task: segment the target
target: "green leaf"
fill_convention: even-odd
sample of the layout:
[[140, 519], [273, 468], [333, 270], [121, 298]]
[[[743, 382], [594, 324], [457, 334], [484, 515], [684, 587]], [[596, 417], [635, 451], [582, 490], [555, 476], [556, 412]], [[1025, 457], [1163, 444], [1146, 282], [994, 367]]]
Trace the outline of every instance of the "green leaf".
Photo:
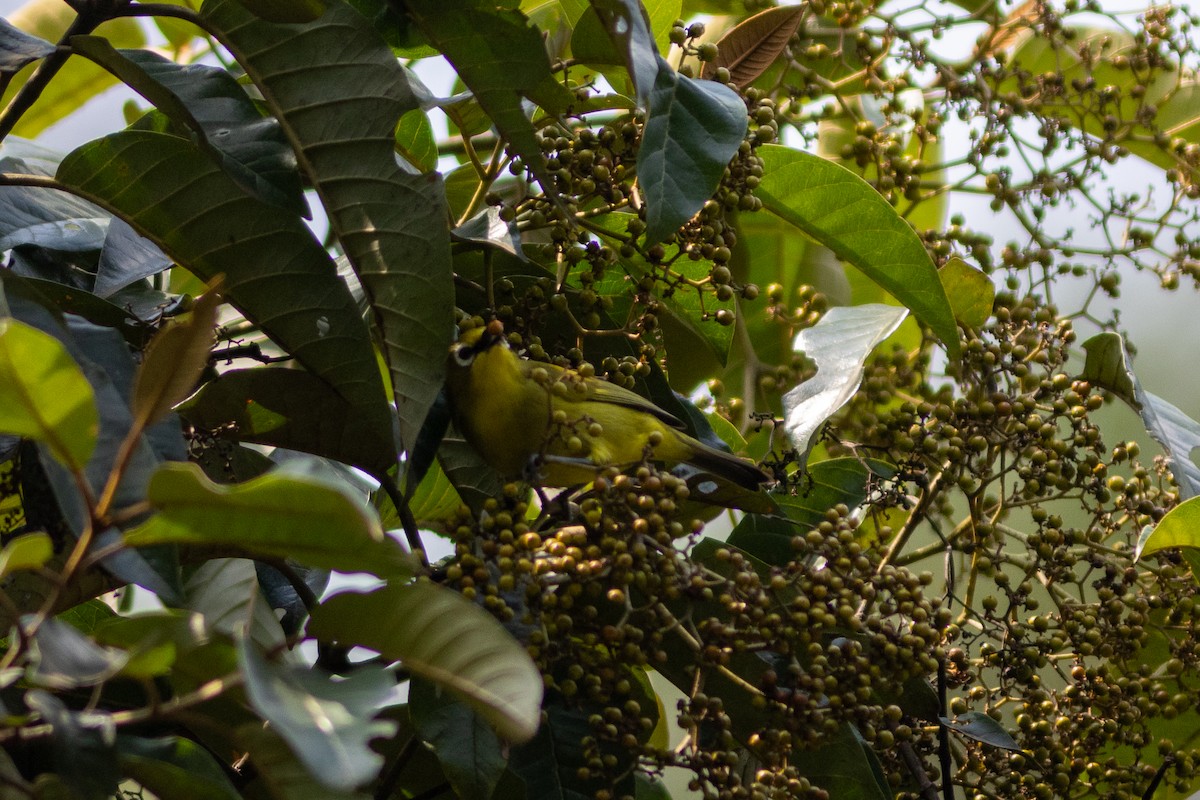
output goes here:
[[160, 513], [125, 535], [127, 545], [137, 547], [162, 543], [204, 544], [231, 547], [266, 558], [291, 558], [302, 563], [347, 572], [366, 572], [383, 577], [400, 577], [411, 574], [412, 561], [399, 545], [384, 534], [375, 515], [363, 504], [336, 485], [313, 479], [302, 479], [270, 473], [234, 487], [221, 486], [208, 480], [197, 465], [171, 463], [162, 465], [150, 480], [147, 498]]
[[991, 315], [995, 292], [995, 288], [990, 278], [981, 271], [970, 266], [961, 258], [953, 257], [940, 269], [938, 273], [956, 319], [965, 326], [972, 329], [977, 329], [983, 326]]
[[208, 630], [224, 634], [232, 638], [245, 635], [255, 644], [267, 652], [277, 651], [286, 652], [286, 638], [274, 611], [263, 596], [254, 562], [247, 559], [208, 559], [190, 575], [185, 585], [185, 607], [201, 615]]
[[930, 256], [916, 233], [871, 186], [848, 170], [821, 157], [782, 146], [766, 145], [759, 148], [765, 171], [756, 193], [764, 207], [798, 228], [867, 275], [907, 307], [942, 341], [952, 359], [958, 356], [960, 345], [954, 314]]
[[35, 570], [43, 567], [54, 555], [52, 539], [44, 532], [34, 532], [15, 537], [6, 543], [0, 553], [0, 580], [17, 570]]
[[250, 762], [259, 774], [244, 796], [284, 798], [288, 800], [371, 800], [371, 795], [362, 792], [334, 790], [322, 784], [296, 756], [285, 741], [273, 728], [257, 722], [239, 727], [236, 733], [237, 742], [250, 756]]
[[842, 723], [837, 736], [827, 738], [815, 749], [797, 751], [793, 757], [798, 771], [827, 792], [830, 797], [849, 800], [891, 800], [893, 793], [882, 772], [877, 758], [850, 724]]
[[242, 796], [230, 782], [222, 768], [208, 752], [191, 740], [175, 736], [170, 736], [153, 739], [119, 735], [116, 744], [118, 762], [124, 775], [133, 779], [159, 797], [169, 797], [175, 800], [236, 800]]
[[993, 718], [981, 712], [968, 712], [952, 720], [945, 717], [939, 717], [942, 724], [947, 728], [967, 738], [1002, 749], [1017, 752], [1028, 752], [1021, 749], [1012, 736]]
[[187, 322], [166, 324], [149, 343], [134, 379], [131, 401], [131, 409], [136, 425], [145, 428], [165, 418], [173, 406], [191, 394], [203, 371], [208, 365], [208, 356], [214, 340], [213, 334], [221, 299], [215, 288], [198, 299]]
[[352, 405], [332, 390], [327, 383], [310, 373], [281, 367], [260, 367], [255, 369], [231, 370], [204, 384], [198, 392], [178, 407], [182, 416], [201, 429], [216, 430], [231, 426], [238, 440], [302, 451], [351, 464], [375, 475], [384, 475], [396, 460], [391, 438], [382, 439], [355, 413]]
[[409, 712], [419, 735], [433, 750], [451, 787], [462, 798], [490, 798], [507, 764], [506, 749], [494, 732], [472, 709], [429, 681], [414, 677], [409, 686]]
[[125, 653], [101, 646], [69, 624], [50, 617], [43, 621], [32, 638], [33, 648], [30, 658], [28, 679], [33, 685], [61, 690], [92, 686], [101, 683], [119, 672], [126, 660]]
[[[32, 438], [45, 443], [57, 459], [73, 470], [82, 470], [95, 448], [99, 419], [91, 386], [61, 343], [51, 336], [11, 318], [0, 316], [0, 431]], [[0, 292], [0, 314], [6, 311]]]
[[728, 31], [717, 41], [718, 56], [714, 61], [705, 62], [702, 74], [705, 79], [713, 79], [718, 69], [723, 67], [729, 70], [731, 81], [741, 87], [745, 88], [770, 68], [785, 51], [789, 41], [796, 32], [806, 11], [804, 7], [789, 5], [767, 9], [746, 19]]
[[[220, 39], [245, 68], [298, 151], [301, 168], [311, 180], [329, 216], [330, 223], [367, 292], [375, 322], [381, 330], [405, 447], [411, 447], [443, 383], [445, 352], [453, 337], [453, 290], [446, 211], [437, 177], [408, 174], [396, 165], [394, 147], [396, 126], [404, 113], [418, 106], [405, 75], [388, 46], [358, 12], [334, 0], [323, 17], [306, 25], [278, 25], [254, 19], [236, 0], [207, 0], [201, 11]], [[377, 435], [391, 438], [390, 417]]]
[[[814, 528], [825, 519], [826, 512], [842, 503], [852, 510], [860, 506], [867, 494], [873, 480], [888, 477], [894, 473], [894, 468], [884, 462], [876, 460], [863, 460], [852, 456], [825, 460], [809, 466], [804, 480], [794, 496], [780, 496], [776, 498], [780, 509], [790, 521], [803, 530]], [[796, 532], [796, 527], [789, 527], [789, 535]], [[740, 522], [734, 534], [743, 526]], [[731, 537], [730, 542], [736, 544]]]
[[421, 581], [411, 585], [392, 585], [366, 594], [346, 592], [326, 599], [313, 615], [308, 632], [321, 640], [368, 647], [391, 659], [399, 659], [410, 671], [450, 690], [494, 726], [501, 736], [517, 743], [529, 740], [537, 731], [542, 693], [542, 678], [525, 650], [491, 615], [453, 591]]
[[264, 20], [277, 23], [304, 23], [316, 20], [325, 12], [327, 5], [321, 0], [238, 0], [258, 17]]
[[1191, 456], [1200, 445], [1200, 424], [1171, 403], [1145, 390], [1135, 376], [1122, 337], [1114, 332], [1104, 332], [1083, 343], [1087, 356], [1081, 377], [1095, 385], [1113, 392], [1139, 413], [1148, 433], [1163, 447], [1182, 499], [1187, 499], [1200, 494], [1200, 468]]
[[127, 130], [92, 142], [67, 155], [59, 168], [58, 180], [114, 211], [157, 244], [177, 262], [205, 281], [223, 273], [226, 297], [309, 370], [326, 380], [352, 405], [379, 437], [390, 438], [392, 425], [369, 334], [355, 302], [332, 261], [300, 218], [248, 196], [190, 141], [163, 134]]
[[395, 139], [395, 150], [420, 172], [428, 172], [436, 169], [438, 156], [432, 125], [426, 112], [419, 108], [406, 111], [402, 116], [396, 128]]
[[15, 27], [6, 20], [0, 18], [0, 74], [8, 74], [15, 73], [25, 65], [54, 53], [56, 49], [55, 45], [38, 37], [30, 35]]
[[369, 747], [370, 740], [391, 735], [397, 730], [394, 722], [371, 719], [378, 710], [397, 701], [394, 675], [381, 669], [364, 667], [338, 683], [310, 668], [291, 668], [270, 663], [244, 640], [239, 643], [238, 658], [250, 703], [286, 742], [311, 775], [334, 791], [347, 791], [376, 777], [384, 759]]
[[671, 795], [665, 783], [656, 777], [645, 775], [640, 772], [635, 775], [636, 789], [635, 800], [671, 800]]
[[1192, 497], [1171, 510], [1153, 527], [1147, 526], [1143, 531], [1137, 543], [1136, 558], [1138, 559], [1167, 548], [1200, 548], [1200, 527], [1196, 527], [1200, 520], [1200, 497]]
[[863, 367], [872, 350], [898, 327], [908, 313], [902, 308], [878, 304], [831, 308], [815, 326], [803, 330], [795, 337], [794, 351], [804, 353], [817, 364], [816, 375], [787, 392], [783, 399], [785, 416], [784, 427], [795, 448], [806, 454], [817, 429], [855, 394], [862, 379]]
[[136, 614], [128, 617], [116, 616], [108, 617], [95, 626], [93, 633], [96, 643], [116, 648], [126, 651], [127, 659], [121, 670], [121, 675], [141, 680], [170, 675], [180, 658], [188, 655], [207, 641], [208, 633], [194, 615], [174, 610]]
[[311, 217], [296, 169], [296, 158], [275, 121], [263, 118], [244, 90], [226, 69], [199, 64], [181, 65], [150, 52], [138, 50], [117, 50], [102, 37], [78, 36], [71, 39], [72, 48], [114, 74], [153, 104], [175, 123], [195, 133], [201, 148], [208, 152], [239, 186], [256, 198], [305, 217]]
[[530, 99], [551, 114], [561, 113], [571, 102], [571, 97], [553, 75], [541, 35], [519, 11], [478, 5], [467, 0], [409, 0], [407, 6], [430, 41], [453, 66], [513, 151], [534, 173], [547, 195], [555, 195], [555, 185], [547, 170], [534, 128], [521, 105], [522, 97]]
[[637, 158], [638, 185], [645, 199], [647, 211], [646, 243], [656, 243], [667, 237], [698, 212], [715, 191], [732, 157], [736, 154], [748, 127], [744, 101], [727, 86], [709, 81], [697, 81], [679, 74], [659, 54], [641, 6], [636, 0], [595, 0], [594, 6], [619, 52], [623, 55], [637, 91], [639, 105], [648, 113]]

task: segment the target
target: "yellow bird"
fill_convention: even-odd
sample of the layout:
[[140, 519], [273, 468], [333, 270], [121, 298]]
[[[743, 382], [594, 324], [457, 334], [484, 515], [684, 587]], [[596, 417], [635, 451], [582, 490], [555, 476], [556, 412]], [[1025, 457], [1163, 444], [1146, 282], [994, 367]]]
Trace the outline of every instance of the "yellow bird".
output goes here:
[[608, 465], [624, 469], [647, 459], [669, 465], [685, 463], [751, 491], [770, 479], [756, 464], [709, 446], [682, 432], [683, 423], [637, 394], [606, 381], [581, 375], [554, 365], [523, 360], [509, 347], [499, 320], [484, 327], [467, 330], [451, 348], [448, 359], [447, 389], [455, 426], [487, 463], [508, 479], [527, 477], [532, 467], [542, 485], [560, 487], [586, 484]]

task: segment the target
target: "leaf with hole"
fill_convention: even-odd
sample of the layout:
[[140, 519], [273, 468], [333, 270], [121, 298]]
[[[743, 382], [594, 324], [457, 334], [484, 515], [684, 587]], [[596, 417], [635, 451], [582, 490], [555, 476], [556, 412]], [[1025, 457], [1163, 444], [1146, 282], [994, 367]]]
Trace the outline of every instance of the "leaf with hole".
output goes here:
[[196, 135], [198, 143], [240, 187], [258, 199], [304, 217], [311, 217], [301, 186], [295, 155], [275, 119], [263, 117], [245, 91], [227, 70], [203, 64], [181, 65], [149, 51], [139, 50], [118, 50], [102, 37], [78, 36], [71, 39], [72, 48], [109, 71], [154, 105], [174, 123]]
[[[444, 380], [444, 354], [453, 336], [453, 289], [447, 215], [439, 177], [406, 173], [396, 164], [395, 131], [402, 114], [420, 105], [407, 76], [380, 35], [360, 13], [336, 0], [330, 0], [326, 14], [308, 24], [280, 25], [257, 19], [236, 0], [206, 0], [200, 12], [220, 40], [245, 67], [290, 140], [297, 142], [301, 167], [321, 198], [332, 228], [367, 293], [375, 323], [381, 332], [404, 446], [410, 448]], [[392, 439], [392, 422], [386, 408], [373, 409], [367, 418], [379, 438]], [[364, 353], [351, 362], [365, 370], [368, 366]], [[373, 354], [368, 367], [377, 372]]]

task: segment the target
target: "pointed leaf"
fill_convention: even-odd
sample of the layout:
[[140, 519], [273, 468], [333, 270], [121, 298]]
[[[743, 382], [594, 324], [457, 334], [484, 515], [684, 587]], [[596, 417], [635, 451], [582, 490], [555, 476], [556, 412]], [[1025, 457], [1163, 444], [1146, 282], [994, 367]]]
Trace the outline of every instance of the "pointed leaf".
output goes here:
[[15, 73], [25, 65], [54, 53], [56, 49], [55, 45], [36, 36], [32, 36], [15, 27], [6, 20], [0, 18], [0, 74], [8, 74]]
[[210, 153], [236, 183], [256, 198], [305, 217], [311, 217], [296, 169], [296, 158], [275, 120], [264, 118], [232, 75], [224, 69], [201, 64], [181, 65], [146, 50], [117, 50], [104, 38], [92, 36], [76, 36], [70, 41], [73, 49], [111, 72], [153, 104], [175, 123], [197, 133], [199, 145]]
[[717, 41], [718, 53], [717, 59], [705, 63], [702, 74], [705, 79], [713, 79], [718, 69], [722, 67], [729, 69], [731, 82], [745, 88], [773, 65], [778, 57], [783, 53], [808, 9], [803, 6], [788, 5], [768, 9], [746, 19], [727, 32]]
[[870, 303], [863, 306], [832, 308], [814, 327], [803, 330], [795, 337], [794, 350], [804, 353], [817, 364], [817, 375], [788, 391], [783, 398], [785, 416], [784, 427], [794, 446], [803, 453], [807, 453], [813, 435], [824, 422], [853, 396], [861, 381], [864, 363], [873, 349], [897, 328], [908, 313], [904, 308]]
[[251, 641], [265, 651], [283, 651], [287, 641], [279, 621], [261, 593], [255, 563], [247, 559], [209, 559], [194, 571], [185, 585], [185, 607], [201, 615], [207, 629], [235, 638], [246, 634]]
[[826, 791], [831, 798], [852, 798], [856, 800], [891, 800], [893, 794], [874, 754], [850, 724], [843, 722], [836, 737], [828, 737], [815, 749], [798, 752], [795, 756], [795, 763], [800, 773], [806, 776], [815, 784]]
[[727, 86], [708, 81], [697, 81], [677, 73], [659, 54], [644, 12], [638, 0], [593, 0], [593, 5], [622, 56], [638, 93], [638, 104], [648, 113], [637, 158], [638, 183], [647, 204], [647, 243], [659, 242], [692, 217], [714, 193], [725, 170], [743, 140], [748, 125], [744, 101]]
[[95, 448], [99, 419], [91, 387], [62, 344], [49, 335], [8, 317], [0, 316], [0, 431], [32, 438], [45, 443], [57, 459], [73, 470], [82, 470]]
[[953, 311], [925, 246], [913, 230], [871, 186], [848, 170], [821, 157], [782, 146], [763, 145], [758, 152], [764, 163], [764, 174], [755, 194], [764, 202], [764, 207], [798, 228], [867, 275], [902, 303], [942, 341], [952, 359], [957, 357], [960, 346]]
[[1154, 526], [1147, 526], [1139, 538], [1135, 555], [1137, 559], [1168, 548], [1200, 548], [1200, 527], [1196, 527], [1200, 520], [1200, 497], [1192, 497], [1171, 510]]
[[139, 235], [125, 222], [119, 218], [112, 218], [109, 223], [98, 265], [93, 292], [100, 297], [107, 297], [141, 279], [158, 274], [172, 266], [172, 262], [162, 251], [146, 238]]
[[35, 685], [57, 689], [68, 689], [91, 686], [103, 682], [117, 673], [126, 661], [125, 653], [102, 647], [67, 623], [51, 618], [43, 621], [34, 635], [29, 680]]
[[105, 137], [79, 148], [62, 161], [57, 179], [117, 212], [194, 275], [206, 281], [224, 273], [227, 298], [295, 358], [326, 381], [351, 403], [379, 436], [391, 437], [391, 424], [369, 334], [349, 290], [338, 277], [331, 259], [299, 218], [248, 196], [191, 142], [173, 136], [129, 130]]
[[452, 691], [495, 727], [500, 735], [512, 741], [528, 741], [537, 730], [542, 693], [542, 678], [525, 650], [491, 615], [456, 593], [428, 582], [405, 585], [393, 585], [365, 594], [346, 592], [327, 599], [313, 614], [308, 633], [323, 640], [371, 648], [389, 658], [400, 660], [408, 670]]
[[161, 543], [183, 543], [221, 545], [269, 558], [292, 558], [302, 563], [348, 572], [367, 572], [384, 577], [410, 575], [413, 563], [397, 544], [385, 536], [374, 513], [334, 485], [311, 479], [304, 480], [271, 473], [235, 486], [222, 486], [209, 481], [196, 464], [163, 464], [151, 479], [147, 498], [160, 513], [125, 535], [126, 544], [135, 547]]
[[507, 222], [500, 218], [499, 208], [490, 206], [451, 231], [452, 239], [463, 242], [474, 242], [503, 250], [523, 260], [527, 260], [521, 246], [521, 235], [514, 223]]
[[395, 150], [420, 172], [429, 172], [436, 169], [438, 156], [437, 147], [431, 122], [427, 113], [419, 108], [408, 110], [403, 114], [396, 128], [395, 141]]
[[197, 300], [188, 322], [168, 324], [149, 343], [135, 377], [131, 404], [136, 424], [144, 428], [164, 418], [176, 404], [191, 394], [203, 370], [207, 367], [209, 352], [214, 340], [213, 331], [217, 321], [217, 310], [221, 303], [220, 295], [215, 287]]
[[1025, 752], [1008, 732], [993, 718], [981, 712], [968, 712], [952, 720], [945, 717], [939, 717], [942, 724], [947, 728], [967, 738], [1002, 749], [1020, 753]]
[[466, 705], [431, 682], [415, 677], [409, 684], [409, 713], [419, 735], [433, 750], [452, 788], [461, 798], [490, 798], [507, 764], [506, 749], [492, 729]]
[[269, 722], [314, 777], [327, 787], [337, 791], [347, 791], [376, 777], [384, 759], [369, 747], [370, 740], [391, 735], [397, 729], [394, 722], [370, 719], [381, 708], [396, 702], [394, 676], [380, 669], [362, 668], [349, 677], [336, 683], [318, 672], [307, 668], [289, 668], [269, 663], [245, 640], [237, 648], [248, 697], [255, 710]]
[[1095, 385], [1113, 392], [1140, 414], [1147, 431], [1164, 449], [1173, 475], [1178, 485], [1181, 499], [1188, 499], [1200, 495], [1200, 469], [1191, 455], [1200, 447], [1200, 424], [1174, 405], [1144, 389], [1134, 373], [1121, 335], [1111, 332], [1106, 332], [1094, 336], [1083, 344], [1087, 354], [1084, 369], [1081, 377]]
[[550, 178], [533, 126], [522, 106], [522, 97], [529, 98], [552, 114], [560, 113], [571, 103], [571, 97], [551, 72], [545, 45], [540, 34], [519, 11], [501, 8], [489, 8], [464, 0], [409, 0], [407, 7], [429, 40], [448, 60], [513, 150], [534, 173], [548, 195], [555, 193], [555, 184]]
[[[375, 319], [382, 333], [405, 447], [411, 447], [444, 380], [444, 354], [453, 336], [453, 288], [446, 212], [437, 178], [403, 173], [394, 160], [394, 132], [403, 112], [418, 107], [406, 77], [391, 50], [361, 14], [334, 0], [323, 17], [305, 25], [278, 25], [255, 19], [235, 0], [208, 0], [201, 9], [204, 17], [250, 75], [299, 153], [301, 166], [319, 194], [333, 228], [367, 292]], [[385, 428], [376, 435], [391, 437], [390, 417]]]

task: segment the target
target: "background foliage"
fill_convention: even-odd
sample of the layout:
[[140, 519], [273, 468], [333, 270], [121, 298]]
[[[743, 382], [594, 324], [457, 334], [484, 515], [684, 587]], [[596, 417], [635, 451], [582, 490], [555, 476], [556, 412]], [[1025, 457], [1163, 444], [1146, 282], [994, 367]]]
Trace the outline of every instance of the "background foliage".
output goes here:
[[[710, 1], [212, 0], [196, 4], [38, 0], [0, 24], [0, 435], [1, 797], [750, 798], [1172, 798], [1197, 790], [1200, 654], [1194, 632], [1200, 425], [1138, 382], [1119, 312], [1122, 280], [1142, 273], [1170, 292], [1197, 280], [1197, 61], [1189, 9], [1160, 5], [1132, 15], [1081, 2], [811, 2], [778, 6]], [[638, 390], [706, 440], [758, 460], [775, 480], [769, 495], [715, 495], [705, 474], [646, 463], [545, 503], [526, 486], [501, 481], [446, 424], [444, 358], [456, 331], [497, 318], [521, 354]], [[124, 105], [125, 126], [59, 155], [37, 138], [116, 82], [140, 96]], [[1103, 408], [1131, 406], [1156, 444], [1115, 439]]]

